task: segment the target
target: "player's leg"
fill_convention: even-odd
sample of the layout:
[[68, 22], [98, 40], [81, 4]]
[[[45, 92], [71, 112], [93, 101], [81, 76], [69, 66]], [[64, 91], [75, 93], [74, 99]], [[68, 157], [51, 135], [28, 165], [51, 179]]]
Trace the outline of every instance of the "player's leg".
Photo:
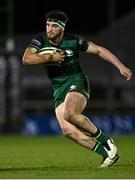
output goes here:
[[87, 117], [82, 114], [83, 111], [85, 107], [87, 102], [85, 97], [81, 94], [77, 92], [69, 92], [66, 97], [65, 99], [64, 108], [64, 119], [65, 119], [69, 122], [73, 124], [79, 128], [83, 130], [88, 133], [95, 134], [97, 131], [97, 129], [95, 125], [90, 121], [89, 120]]
[[105, 135], [85, 116], [82, 113], [86, 105], [87, 101], [84, 95], [81, 94], [77, 92], [69, 92], [66, 97], [65, 99], [64, 106], [64, 119], [73, 124], [80, 129], [81, 129], [86, 132], [91, 134], [94, 137], [101, 143], [107, 140], [108, 138], [109, 137]]
[[106, 149], [110, 158], [114, 158], [115, 157], [117, 153], [117, 149], [113, 142], [109, 137], [105, 135], [85, 116], [82, 113], [86, 105], [86, 101], [87, 103], [85, 96], [77, 92], [69, 92], [66, 97], [65, 99], [64, 106], [64, 119], [77, 127], [88, 133], [91, 133], [92, 136], [96, 138], [96, 140], [100, 142]]
[[80, 130], [75, 126], [69, 122], [67, 121], [63, 118], [64, 108], [64, 103], [61, 104], [56, 108], [55, 113], [56, 111], [56, 116], [61, 128], [64, 135], [77, 143], [82, 146], [99, 154], [103, 156], [103, 158], [106, 158], [108, 155], [104, 147], [93, 138], [87, 135]]

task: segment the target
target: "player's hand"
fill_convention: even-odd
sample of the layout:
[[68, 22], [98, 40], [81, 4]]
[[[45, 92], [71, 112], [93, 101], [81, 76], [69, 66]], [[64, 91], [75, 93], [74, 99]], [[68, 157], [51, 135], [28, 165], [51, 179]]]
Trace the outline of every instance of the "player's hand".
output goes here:
[[53, 56], [53, 60], [51, 61], [61, 63], [64, 61], [65, 56], [63, 52], [59, 49], [56, 50], [58, 51], [56, 51], [52, 54]]
[[120, 69], [120, 73], [124, 76], [125, 76], [127, 80], [130, 80], [132, 76], [132, 71], [128, 68], [124, 66], [121, 66]]

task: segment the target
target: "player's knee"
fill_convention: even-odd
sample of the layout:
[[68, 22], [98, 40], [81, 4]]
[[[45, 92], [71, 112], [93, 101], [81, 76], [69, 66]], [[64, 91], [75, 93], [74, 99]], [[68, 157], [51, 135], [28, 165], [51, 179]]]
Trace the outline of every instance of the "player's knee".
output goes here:
[[66, 126], [67, 127], [63, 127], [62, 130], [64, 136], [70, 138], [71, 138], [73, 134], [72, 130], [68, 127]]
[[75, 115], [74, 113], [69, 111], [65, 111], [64, 114], [64, 119], [69, 122], [72, 123], [74, 122], [75, 118], [74, 119]]

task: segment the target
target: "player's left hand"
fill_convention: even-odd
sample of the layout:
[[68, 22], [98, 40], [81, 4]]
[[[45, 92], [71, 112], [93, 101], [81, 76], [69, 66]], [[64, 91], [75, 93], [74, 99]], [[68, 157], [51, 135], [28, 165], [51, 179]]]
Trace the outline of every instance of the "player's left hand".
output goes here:
[[132, 76], [132, 72], [131, 69], [128, 68], [124, 66], [123, 65], [120, 69], [120, 73], [128, 79], [126, 80], [130, 80]]

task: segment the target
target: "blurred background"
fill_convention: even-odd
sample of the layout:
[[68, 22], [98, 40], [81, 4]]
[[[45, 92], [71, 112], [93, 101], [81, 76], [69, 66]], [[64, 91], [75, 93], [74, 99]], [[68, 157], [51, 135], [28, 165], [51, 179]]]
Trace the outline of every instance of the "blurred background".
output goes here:
[[0, 0], [0, 78], [0, 133], [3, 134], [14, 133], [26, 135], [61, 135], [61, 131], [55, 117], [52, 96], [52, 90], [51, 85], [41, 65], [24, 66], [22, 63], [22, 57], [24, 52], [34, 35], [35, 35], [45, 30], [45, 14], [51, 10], [61, 10], [66, 12], [69, 17], [69, 21], [66, 28], [66, 31], [87, 37], [87, 39], [105, 47], [115, 54], [122, 62], [133, 70], [133, 76], [132, 80], [128, 81], [120, 75], [117, 69], [112, 65], [102, 60], [98, 57], [94, 55], [89, 55], [81, 54], [80, 62], [88, 76], [91, 86], [91, 97], [84, 112], [94, 123], [106, 133], [115, 134], [135, 134], [135, 79], [134, 75], [135, 65], [134, 61], [135, 43], [135, 6], [133, 1], [111, 0], [98, 0], [87, 2], [79, 2], [75, 1], [73, 6], [72, 1], [51, 1], [47, 2], [42, 0], [25, 1], [13, 0]]

